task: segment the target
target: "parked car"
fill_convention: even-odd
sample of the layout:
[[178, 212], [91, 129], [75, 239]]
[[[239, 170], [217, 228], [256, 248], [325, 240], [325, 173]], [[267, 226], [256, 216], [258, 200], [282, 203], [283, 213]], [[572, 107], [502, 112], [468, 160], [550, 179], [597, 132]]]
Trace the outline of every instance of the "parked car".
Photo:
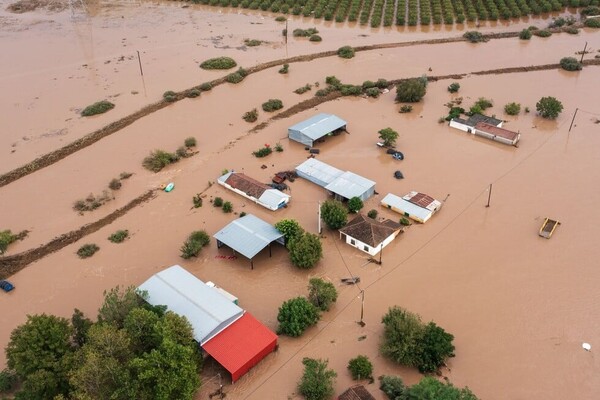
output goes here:
[[404, 155], [400, 152], [396, 152], [392, 154], [392, 157], [397, 160], [402, 160], [404, 159]]
[[4, 290], [5, 292], [9, 292], [14, 289], [14, 285], [9, 282], [5, 280], [1, 280], [0, 283], [0, 289]]
[[397, 179], [403, 179], [404, 177], [401, 171], [398, 170], [394, 172], [394, 177]]

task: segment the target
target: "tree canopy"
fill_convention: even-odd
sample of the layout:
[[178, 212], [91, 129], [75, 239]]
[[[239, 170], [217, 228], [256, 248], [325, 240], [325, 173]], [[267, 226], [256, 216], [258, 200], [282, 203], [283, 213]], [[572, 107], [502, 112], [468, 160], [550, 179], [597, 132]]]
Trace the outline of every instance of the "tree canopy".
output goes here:
[[295, 337], [301, 336], [305, 329], [317, 323], [320, 318], [319, 309], [303, 297], [298, 297], [285, 301], [279, 309], [278, 315], [277, 319], [279, 323], [277, 334], [284, 334], [288, 336]]
[[322, 311], [328, 311], [332, 303], [336, 302], [338, 294], [336, 288], [331, 282], [327, 282], [320, 278], [312, 278], [309, 280], [309, 284], [308, 288], [309, 292], [308, 298], [310, 302]]
[[398, 132], [388, 127], [389, 128], [385, 128], [378, 131], [380, 140], [383, 140], [384, 145], [389, 147], [393, 147], [396, 145], [396, 141], [399, 135]]
[[285, 236], [286, 245], [289, 245], [289, 243], [298, 238], [304, 233], [304, 230], [296, 220], [292, 219], [283, 219], [275, 224], [275, 228], [281, 232]]
[[556, 119], [563, 109], [562, 103], [554, 97], [549, 96], [547, 97], [542, 97], [536, 104], [536, 109], [540, 116], [547, 119]]
[[348, 200], [348, 208], [352, 213], [356, 213], [361, 209], [362, 209], [364, 205], [362, 200], [358, 197], [355, 196]]
[[321, 216], [326, 225], [331, 229], [339, 229], [347, 224], [347, 210], [345, 206], [340, 201], [336, 200], [326, 200], [321, 206]]
[[288, 244], [290, 259], [293, 265], [303, 269], [308, 269], [314, 267], [317, 262], [322, 258], [322, 245], [320, 239], [317, 235], [305, 232], [298, 238]]
[[399, 83], [396, 88], [396, 102], [418, 102], [424, 97], [426, 93], [427, 79], [423, 77], [419, 78], [412, 78], [404, 80]]
[[324, 361], [319, 359], [304, 358], [302, 362], [304, 365], [304, 372], [298, 386], [299, 392], [308, 400], [325, 400], [330, 399], [334, 393], [333, 383], [338, 374], [333, 370], [327, 368], [328, 364], [327, 360]]

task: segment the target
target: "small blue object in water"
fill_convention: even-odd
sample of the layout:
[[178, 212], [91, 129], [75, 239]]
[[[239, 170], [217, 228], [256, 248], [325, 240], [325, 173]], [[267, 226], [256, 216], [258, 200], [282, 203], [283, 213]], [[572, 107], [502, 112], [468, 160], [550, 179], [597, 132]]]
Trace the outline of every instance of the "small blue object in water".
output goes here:
[[5, 292], [9, 292], [13, 290], [14, 288], [14, 284], [13, 286], [10, 282], [3, 280], [1, 280], [0, 283], [0, 289], [4, 290]]
[[170, 183], [166, 186], [164, 190], [165, 192], [169, 192], [173, 190], [174, 188], [174, 183], [170, 182], [172, 183]]

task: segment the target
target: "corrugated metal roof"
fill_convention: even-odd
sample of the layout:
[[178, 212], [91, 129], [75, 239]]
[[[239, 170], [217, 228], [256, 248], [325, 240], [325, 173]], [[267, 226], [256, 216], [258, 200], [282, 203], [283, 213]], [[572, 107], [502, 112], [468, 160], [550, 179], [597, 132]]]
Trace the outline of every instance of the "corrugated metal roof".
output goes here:
[[375, 186], [375, 182], [348, 171], [340, 175], [332, 182], [325, 187], [326, 189], [343, 197], [349, 199], [353, 197], [359, 197], [370, 189]]
[[496, 126], [488, 123], [480, 122], [475, 125], [476, 129], [507, 139], [511, 141], [515, 141], [519, 137], [519, 133], [502, 128]]
[[441, 204], [441, 202], [425, 194], [413, 191], [408, 194], [402, 197], [404, 199], [420, 207], [425, 208], [431, 211], [435, 211]]
[[166, 305], [169, 310], [186, 317], [192, 326], [195, 340], [201, 343], [211, 338], [243, 315], [243, 310], [214, 289], [208, 286], [189, 272], [177, 264], [154, 275], [137, 288], [148, 293], [147, 302], [153, 305]]
[[271, 208], [278, 208], [279, 204], [286, 201], [290, 196], [276, 189], [269, 189], [264, 191], [262, 195], [258, 198], [259, 202], [264, 204]]
[[272, 242], [282, 238], [283, 234], [270, 224], [253, 215], [249, 214], [241, 218], [236, 219], [214, 235], [214, 238], [248, 258], [251, 259]]
[[327, 134], [348, 124], [347, 122], [332, 114], [320, 113], [287, 129], [297, 131], [298, 131], [305, 135], [313, 140], [318, 139]]
[[343, 171], [336, 168], [320, 161], [315, 158], [309, 158], [301, 164], [296, 167], [296, 171], [304, 174], [308, 176], [312, 176], [320, 181], [325, 182], [329, 184], [344, 173]]
[[202, 346], [204, 350], [210, 354], [216, 361], [231, 373], [234, 381], [238, 379], [251, 365], [247, 364], [256, 363], [273, 349], [277, 341], [277, 336], [247, 311], [242, 317]]
[[381, 200], [382, 205], [389, 205], [397, 209], [407, 213], [420, 219], [421, 220], [426, 221], [434, 212], [421, 207], [408, 201], [403, 198], [390, 193]]

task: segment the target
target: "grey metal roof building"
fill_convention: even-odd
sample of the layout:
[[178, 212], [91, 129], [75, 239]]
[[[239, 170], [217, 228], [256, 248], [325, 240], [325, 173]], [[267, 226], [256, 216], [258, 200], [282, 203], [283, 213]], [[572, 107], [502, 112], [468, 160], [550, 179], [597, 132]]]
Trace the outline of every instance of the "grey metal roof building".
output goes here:
[[320, 113], [287, 129], [288, 131], [288, 138], [290, 139], [312, 147], [314, 142], [322, 137], [327, 135], [337, 130], [345, 130], [347, 122], [332, 114]]
[[253, 267], [252, 259], [263, 249], [270, 246], [272, 242], [277, 242], [284, 245], [284, 235], [274, 227], [268, 223], [253, 215], [249, 214], [233, 221], [218, 232], [213, 236], [217, 241], [217, 247], [227, 246], [251, 260], [251, 266]]
[[152, 305], [166, 305], [169, 310], [186, 317], [192, 326], [195, 340], [201, 344], [206, 342], [219, 333], [242, 316], [245, 311], [213, 288], [208, 286], [202, 281], [177, 264], [154, 275], [137, 288], [148, 293], [146, 301]]
[[314, 158], [310, 158], [295, 168], [298, 175], [324, 188], [334, 194], [336, 198], [343, 200], [358, 196], [362, 201], [366, 200], [374, 194], [375, 190], [375, 182], [363, 177], [348, 171], [344, 172]]

